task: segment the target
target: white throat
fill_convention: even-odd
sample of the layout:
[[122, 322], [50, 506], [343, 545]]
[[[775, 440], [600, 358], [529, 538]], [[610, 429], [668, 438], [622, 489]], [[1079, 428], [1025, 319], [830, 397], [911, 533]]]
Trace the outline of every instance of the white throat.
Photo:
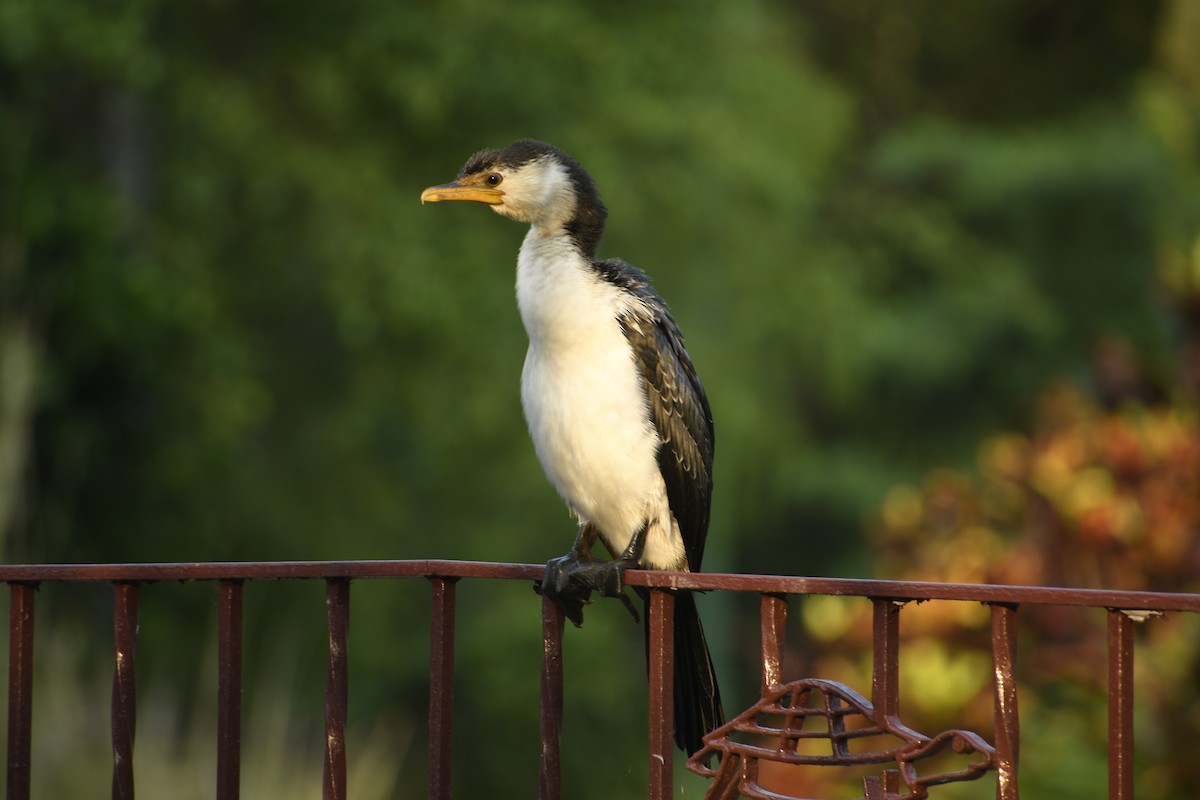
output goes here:
[[549, 229], [560, 228], [570, 219], [575, 210], [575, 199], [574, 188], [567, 170], [556, 160], [549, 158], [540, 158], [506, 174], [502, 186], [504, 193], [503, 203], [491, 206], [495, 212], [518, 221]]

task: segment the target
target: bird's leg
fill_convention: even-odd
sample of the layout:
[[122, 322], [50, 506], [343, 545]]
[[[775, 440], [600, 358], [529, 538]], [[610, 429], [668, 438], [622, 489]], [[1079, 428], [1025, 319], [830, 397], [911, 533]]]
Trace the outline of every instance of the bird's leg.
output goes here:
[[610, 562], [605, 562], [597, 567], [599, 583], [598, 589], [603, 596], [619, 598], [636, 622], [640, 623], [640, 616], [629, 597], [624, 590], [624, 573], [628, 568], [638, 568], [644, 551], [649, 524], [648, 520], [634, 533], [621, 556]]
[[582, 624], [583, 606], [589, 603], [592, 587], [585, 581], [576, 580], [575, 576], [587, 566], [598, 562], [591, 549], [597, 537], [597, 531], [589, 522], [580, 525], [574, 544], [568, 554], [548, 561], [541, 586], [534, 585], [539, 593], [550, 598], [577, 627]]
[[577, 626], [582, 623], [582, 605], [588, 602], [592, 591], [598, 591], [602, 596], [619, 598], [636, 621], [640, 622], [640, 616], [624, 589], [624, 571], [638, 566], [645, 547], [648, 524], [644, 524], [636, 531], [620, 556], [611, 561], [600, 560], [591, 555], [590, 547], [596, 536], [594, 529], [587, 525], [582, 527], [571, 554], [549, 561], [541, 592], [550, 596]]
[[628, 566], [636, 567], [639, 563], [644, 552], [648, 530], [649, 522], [647, 521], [637, 530], [631, 538], [629, 543], [618, 560]]
[[583, 606], [589, 603], [592, 590], [598, 591], [602, 596], [619, 598], [636, 621], [640, 623], [640, 616], [624, 589], [624, 571], [638, 566], [645, 547], [648, 523], [643, 525], [636, 531], [620, 556], [611, 561], [603, 561], [592, 555], [591, 548], [597, 537], [597, 530], [588, 523], [581, 525], [571, 552], [561, 557], [548, 561], [542, 584], [537, 588], [540, 593], [551, 598], [576, 626], [581, 626]]

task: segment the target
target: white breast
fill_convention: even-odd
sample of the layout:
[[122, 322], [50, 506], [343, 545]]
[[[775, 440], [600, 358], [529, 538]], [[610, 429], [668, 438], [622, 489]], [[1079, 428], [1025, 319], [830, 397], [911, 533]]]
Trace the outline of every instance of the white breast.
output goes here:
[[683, 544], [673, 530], [665, 489], [656, 460], [659, 438], [649, 420], [647, 398], [631, 352], [617, 319], [633, 299], [596, 275], [564, 237], [542, 237], [534, 226], [522, 246], [518, 261], [516, 296], [530, 344], [522, 376], [522, 399], [531, 437], [548, 478], [580, 521], [595, 524], [609, 549], [620, 554], [635, 531], [649, 519], [651, 526], [642, 563], [666, 569], [679, 563]]

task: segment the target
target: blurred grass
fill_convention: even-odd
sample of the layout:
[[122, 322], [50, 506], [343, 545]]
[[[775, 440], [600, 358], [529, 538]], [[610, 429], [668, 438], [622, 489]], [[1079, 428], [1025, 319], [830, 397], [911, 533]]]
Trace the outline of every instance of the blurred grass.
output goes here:
[[[36, 675], [33, 701], [32, 798], [98, 797], [111, 782], [112, 764], [110, 731], [111, 677], [96, 667], [82, 639], [59, 627], [42, 633], [35, 642]], [[324, 759], [323, 697], [313, 694], [307, 703], [298, 701], [296, 665], [288, 656], [281, 656], [274, 668], [247, 677], [245, 685], [241, 759], [242, 797], [268, 800], [321, 797]], [[202, 800], [215, 794], [217, 749], [215, 680], [201, 680], [189, 687], [170, 683], [161, 675], [139, 692], [134, 754], [135, 789], [140, 797]], [[380, 800], [395, 797], [399, 773], [414, 756], [414, 719], [403, 720], [384, 714], [347, 731], [348, 782], [353, 798]], [[202, 660], [204, 676], [215, 676], [215, 651], [208, 651]]]

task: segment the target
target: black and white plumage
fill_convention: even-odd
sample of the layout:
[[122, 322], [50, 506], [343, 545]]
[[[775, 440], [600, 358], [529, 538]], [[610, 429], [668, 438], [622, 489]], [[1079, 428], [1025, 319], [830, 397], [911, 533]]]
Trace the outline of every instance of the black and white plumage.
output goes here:
[[[590, 175], [574, 160], [549, 144], [523, 139], [502, 150], [481, 151], [469, 159], [454, 182], [426, 189], [421, 201], [466, 200], [489, 204], [495, 212], [531, 226], [518, 253], [516, 290], [520, 314], [530, 342], [521, 380], [522, 404], [537, 454], [549, 479], [580, 523], [573, 551], [549, 562], [542, 587], [577, 625], [592, 589], [624, 599], [622, 577], [625, 567], [699, 571], [709, 522], [714, 437], [711, 410], [675, 321], [644, 273], [620, 260], [595, 258], [607, 213]], [[675, 739], [690, 754], [702, 746], [701, 737], [724, 721], [710, 657], [692, 595], [682, 591], [675, 603]], [[590, 553], [597, 537], [615, 559], [601, 562]]]

